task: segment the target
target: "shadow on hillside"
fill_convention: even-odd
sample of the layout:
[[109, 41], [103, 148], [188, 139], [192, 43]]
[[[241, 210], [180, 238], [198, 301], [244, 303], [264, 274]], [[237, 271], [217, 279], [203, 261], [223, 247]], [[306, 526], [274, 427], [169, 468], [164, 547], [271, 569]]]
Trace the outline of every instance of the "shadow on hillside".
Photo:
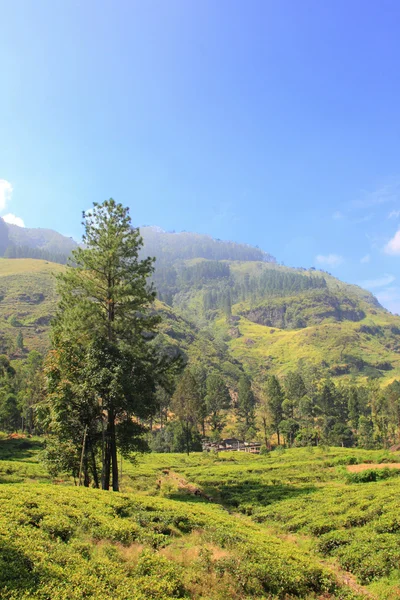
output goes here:
[[37, 440], [33, 440], [28, 438], [22, 439], [6, 439], [0, 440], [0, 460], [17, 461], [21, 461], [32, 460], [35, 456], [43, 447], [43, 443]]
[[294, 486], [281, 483], [273, 484], [267, 484], [255, 481], [247, 481], [229, 484], [221, 484], [214, 493], [215, 497], [217, 494], [222, 504], [234, 507], [242, 507], [246, 506], [250, 507], [265, 506], [287, 499], [310, 494], [316, 491], [316, 487], [312, 485], [302, 486]]
[[32, 593], [36, 591], [39, 583], [39, 575], [32, 562], [22, 551], [11, 544], [9, 540], [0, 541], [0, 589], [4, 589], [7, 585], [7, 591], [16, 593], [15, 597], [21, 597], [23, 593], [28, 591]]
[[290, 499], [314, 493], [317, 489], [314, 485], [300, 486], [295, 486], [283, 484], [265, 484], [261, 482], [253, 481], [248, 481], [235, 484], [223, 484], [213, 487], [209, 486], [202, 488], [211, 500], [209, 501], [204, 498], [191, 495], [184, 490], [178, 490], [168, 495], [170, 499], [186, 502], [195, 503], [207, 503], [212, 502], [221, 504], [227, 507], [236, 508], [240, 507], [250, 513], [252, 508], [269, 505], [286, 499]]

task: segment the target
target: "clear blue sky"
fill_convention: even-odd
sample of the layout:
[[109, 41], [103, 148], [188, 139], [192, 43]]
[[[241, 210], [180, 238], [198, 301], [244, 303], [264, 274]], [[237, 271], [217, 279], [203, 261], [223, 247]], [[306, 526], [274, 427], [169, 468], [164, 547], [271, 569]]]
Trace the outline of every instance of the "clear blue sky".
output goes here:
[[81, 210], [111, 196], [130, 207], [135, 225], [154, 224], [168, 230], [188, 230], [208, 233], [216, 237], [259, 245], [289, 266], [319, 266], [348, 281], [368, 286], [388, 308], [400, 313], [400, 233], [395, 237], [400, 225], [400, 3], [396, 0], [249, 0], [152, 0], [130, 1], [0, 0], [1, 16], [0, 57], [0, 214], [16, 215], [29, 227], [48, 227], [79, 238]]

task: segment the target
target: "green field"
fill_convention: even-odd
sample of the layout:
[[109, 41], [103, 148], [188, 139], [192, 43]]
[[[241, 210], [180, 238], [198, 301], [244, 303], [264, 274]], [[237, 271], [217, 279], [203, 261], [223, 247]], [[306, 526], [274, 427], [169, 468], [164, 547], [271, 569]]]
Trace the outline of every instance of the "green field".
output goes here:
[[[38, 461], [42, 443], [39, 438], [12, 440], [4, 438], [0, 440], [0, 598], [78, 599], [85, 598], [146, 599], [193, 598], [213, 600], [299, 597], [304, 598], [398, 598], [400, 591], [400, 519], [398, 515], [399, 470], [385, 468], [385, 463], [400, 462], [399, 455], [384, 452], [334, 448], [294, 449], [258, 456], [238, 453], [203, 455], [152, 454], [138, 457], [137, 463], [123, 462], [122, 492], [118, 494], [76, 487], [69, 478], [52, 480]], [[347, 464], [378, 463], [383, 466], [354, 474], [348, 474]]]

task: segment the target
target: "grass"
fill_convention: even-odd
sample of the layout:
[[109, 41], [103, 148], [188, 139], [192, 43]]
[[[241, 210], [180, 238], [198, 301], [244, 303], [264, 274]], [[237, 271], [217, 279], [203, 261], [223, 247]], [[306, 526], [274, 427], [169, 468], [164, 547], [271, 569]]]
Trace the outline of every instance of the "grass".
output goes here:
[[[385, 321], [381, 316], [379, 324], [385, 328], [382, 336], [376, 336], [360, 332], [361, 325], [372, 326], [377, 324], [370, 316], [357, 323], [348, 321], [316, 325], [294, 330], [280, 329], [257, 324], [242, 316], [237, 324], [240, 333], [240, 337], [230, 339], [228, 344], [234, 358], [240, 361], [256, 379], [262, 377], [267, 373], [282, 375], [297, 368], [299, 361], [303, 359], [308, 363], [318, 366], [325, 364], [330, 368], [345, 365], [349, 357], [367, 357], [368, 364], [372, 366], [389, 361], [393, 368], [387, 371], [378, 371], [382, 385], [386, 385], [396, 378], [400, 378], [400, 356], [397, 350], [395, 335], [390, 333], [389, 328], [397, 322], [396, 318], [388, 314]], [[354, 379], [360, 383], [367, 380], [368, 372], [354, 371], [335, 378], [341, 380]], [[229, 328], [223, 318], [217, 322], [217, 329], [227, 332]], [[240, 305], [233, 310], [240, 310]]]
[[49, 321], [54, 313], [56, 300], [55, 283], [54, 275], [64, 270], [61, 265], [40, 260], [30, 259], [8, 259], [0, 258], [0, 329], [3, 345], [10, 347], [15, 340], [20, 330], [24, 337], [24, 344], [27, 350], [35, 350], [44, 351], [49, 347], [48, 327]]

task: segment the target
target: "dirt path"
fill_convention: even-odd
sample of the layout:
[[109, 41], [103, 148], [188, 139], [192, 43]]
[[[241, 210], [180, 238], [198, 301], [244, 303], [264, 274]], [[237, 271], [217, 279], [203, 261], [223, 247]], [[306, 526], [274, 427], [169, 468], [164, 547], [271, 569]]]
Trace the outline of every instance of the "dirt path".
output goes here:
[[[356, 577], [348, 571], [343, 570], [335, 559], [324, 559], [308, 549], [309, 555], [327, 569], [333, 573], [339, 585], [346, 586], [359, 596], [362, 596], [371, 600], [377, 600], [377, 596], [373, 594], [366, 588], [358, 583]], [[197, 486], [188, 482], [184, 477], [166, 468], [157, 483], [160, 488], [162, 481], [172, 481], [177, 484], [178, 490], [182, 490], [195, 496], [201, 497], [211, 502], [219, 504], [211, 497], [206, 494]], [[302, 543], [306, 542], [312, 545], [315, 541], [312, 537], [293, 534], [287, 534], [270, 526], [264, 525], [266, 531], [272, 535], [301, 547], [303, 552], [305, 551]], [[254, 525], [254, 521], [249, 516], [239, 513], [233, 511], [227, 507], [220, 504], [224, 508], [232, 515], [241, 520], [247, 520]], [[350, 467], [355, 467], [374, 468], [374, 465], [350, 465]], [[396, 465], [396, 468], [400, 468], [400, 463], [391, 463], [392, 466]], [[379, 467], [388, 466], [379, 464]]]
[[361, 463], [363, 464], [349, 465], [346, 467], [349, 472], [355, 473], [371, 469], [381, 469], [385, 468], [400, 469], [400, 463]]
[[161, 482], [169, 480], [175, 482], [177, 486], [178, 490], [184, 491], [195, 496], [200, 497], [209, 501], [210, 502], [214, 502], [213, 498], [212, 498], [206, 494], [197, 486], [188, 482], [185, 478], [178, 474], [168, 469], [162, 470], [162, 476], [157, 482], [157, 486], [161, 488]]

